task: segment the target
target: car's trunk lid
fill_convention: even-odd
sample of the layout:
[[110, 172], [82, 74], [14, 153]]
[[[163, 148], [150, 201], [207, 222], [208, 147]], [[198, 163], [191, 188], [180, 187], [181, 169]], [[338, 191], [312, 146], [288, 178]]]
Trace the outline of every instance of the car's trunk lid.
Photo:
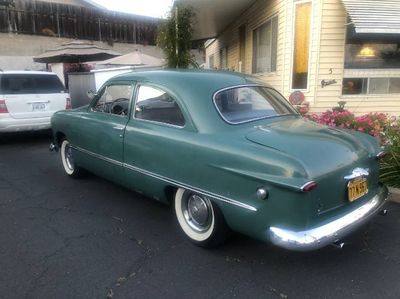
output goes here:
[[4, 95], [3, 98], [5, 101], [8, 111], [13, 118], [20, 119], [33, 118], [48, 117], [52, 115], [55, 111], [61, 110], [66, 108], [66, 99], [69, 95], [65, 93], [59, 93], [57, 94], [30, 94], [8, 95]]
[[[371, 154], [361, 140], [350, 134], [344, 131], [320, 125], [312, 122], [296, 118], [292, 119], [281, 120], [267, 125], [257, 126], [253, 128], [247, 133], [246, 137], [249, 141], [284, 152], [295, 158], [302, 163], [309, 176], [308, 180], [315, 180], [319, 185], [317, 189], [311, 192], [315, 197], [315, 210], [319, 213], [323, 213], [347, 204], [349, 204], [347, 192], [347, 188], [348, 180], [344, 179], [345, 176], [351, 174], [354, 169], [358, 167], [367, 169], [371, 172], [375, 169], [372, 164]], [[376, 173], [371, 173], [368, 180], [368, 184], [375, 186]]]

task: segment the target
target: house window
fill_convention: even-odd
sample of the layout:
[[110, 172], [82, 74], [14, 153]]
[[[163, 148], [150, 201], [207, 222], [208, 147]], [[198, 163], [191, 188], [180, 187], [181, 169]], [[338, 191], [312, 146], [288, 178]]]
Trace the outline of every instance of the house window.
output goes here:
[[370, 94], [368, 95], [385, 94], [396, 94], [400, 93], [400, 78], [343, 78], [343, 84], [342, 95], [365, 95]]
[[400, 35], [394, 34], [356, 33], [354, 26], [348, 19], [349, 27], [347, 25], [345, 55], [345, 69], [379, 69], [400, 68]]
[[274, 72], [276, 71], [277, 49], [277, 42], [278, 20], [277, 16], [271, 19], [253, 31], [253, 73]]
[[312, 6], [312, 2], [300, 2], [295, 4], [295, 19], [294, 34], [295, 32], [294, 41], [293, 68], [292, 77], [292, 89], [307, 89], [308, 84], [309, 66], [309, 56], [311, 33], [311, 22]]
[[225, 47], [220, 49], [220, 69], [226, 69], [228, 68], [227, 57], [227, 51], [228, 53], [227, 47]]

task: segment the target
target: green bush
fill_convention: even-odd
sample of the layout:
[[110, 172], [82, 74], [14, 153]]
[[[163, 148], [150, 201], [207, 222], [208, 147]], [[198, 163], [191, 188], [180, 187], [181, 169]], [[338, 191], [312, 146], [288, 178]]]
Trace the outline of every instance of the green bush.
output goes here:
[[390, 125], [383, 134], [385, 139], [387, 141], [386, 150], [387, 154], [382, 160], [381, 165], [380, 178], [382, 182], [390, 186], [400, 188], [400, 121], [398, 120]]

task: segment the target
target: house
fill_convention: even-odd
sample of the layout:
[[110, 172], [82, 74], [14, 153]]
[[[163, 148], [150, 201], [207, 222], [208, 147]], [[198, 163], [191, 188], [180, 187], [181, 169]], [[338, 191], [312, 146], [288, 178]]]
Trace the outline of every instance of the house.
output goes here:
[[303, 96], [313, 112], [322, 112], [338, 105], [338, 101], [346, 101], [346, 108], [357, 114], [377, 111], [400, 116], [400, 1], [395, 0], [233, 0], [186, 0], [185, 2], [193, 7], [198, 19], [195, 26], [195, 39], [209, 39], [206, 45], [206, 62], [209, 68], [224, 69], [251, 74], [270, 84], [277, 89], [285, 96], [299, 99]]

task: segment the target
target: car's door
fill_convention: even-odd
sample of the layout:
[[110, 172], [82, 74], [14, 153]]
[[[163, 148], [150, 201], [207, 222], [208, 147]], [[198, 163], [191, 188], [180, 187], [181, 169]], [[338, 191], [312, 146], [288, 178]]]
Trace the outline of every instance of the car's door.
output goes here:
[[134, 84], [130, 82], [114, 82], [105, 85], [94, 99], [88, 108], [87, 112], [82, 115], [79, 126], [80, 134], [80, 138], [74, 146], [76, 146], [80, 156], [84, 156], [84, 159], [79, 159], [78, 163], [84, 167], [102, 176], [118, 181], [123, 179], [123, 155], [124, 145], [123, 143], [126, 125], [129, 119], [129, 112]]
[[132, 116], [126, 128], [124, 157], [127, 182], [129, 186], [137, 191], [149, 194], [156, 198], [161, 198], [164, 191], [158, 182], [162, 181], [161, 177], [174, 177], [179, 172], [183, 170], [182, 165], [179, 165], [179, 157], [185, 158], [186, 156], [191, 154], [188, 150], [187, 144], [192, 137], [193, 131], [189, 129], [188, 123], [184, 116], [182, 108], [182, 103], [178, 103], [177, 100], [161, 88], [145, 84], [138, 84], [136, 91], [136, 102], [133, 109]]

